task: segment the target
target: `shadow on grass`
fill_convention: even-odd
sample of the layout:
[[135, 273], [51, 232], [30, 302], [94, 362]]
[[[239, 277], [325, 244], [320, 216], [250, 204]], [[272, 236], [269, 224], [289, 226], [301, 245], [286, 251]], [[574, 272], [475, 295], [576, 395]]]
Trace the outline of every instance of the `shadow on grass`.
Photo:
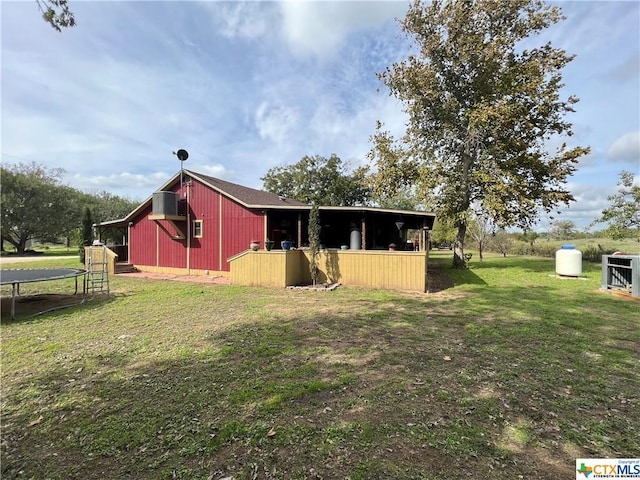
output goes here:
[[486, 282], [483, 280], [470, 269], [454, 269], [449, 258], [429, 258], [427, 277], [428, 279], [428, 289], [430, 293], [436, 293], [444, 291], [458, 285], [464, 284], [481, 285], [486, 285]]
[[55, 319], [56, 314], [65, 314], [71, 312], [81, 312], [88, 308], [93, 308], [112, 301], [116, 299], [115, 295], [101, 294], [91, 298], [88, 294], [83, 301], [82, 295], [74, 294], [42, 293], [18, 296], [15, 300], [15, 319], [11, 319], [11, 297], [2, 297], [1, 301], [1, 320], [2, 324], [11, 324], [34, 320], [39, 318], [46, 320]]
[[[381, 301], [365, 299], [343, 310], [311, 311], [300, 305], [291, 313], [280, 313], [276, 304], [269, 320], [250, 321], [223, 331], [189, 330], [194, 318], [184, 318], [180, 335], [145, 355], [122, 339], [103, 351], [92, 350], [92, 343], [74, 346], [75, 357], [61, 353], [54, 369], [24, 372], [21, 378], [3, 386], [2, 476], [36, 478], [237, 478], [437, 478], [441, 479], [476, 478], [512, 479], [533, 470], [540, 479], [568, 478], [572, 473], [576, 455], [609, 457], [613, 451], [630, 451], [632, 441], [626, 433], [638, 428], [638, 416], [633, 409], [633, 386], [622, 376], [632, 368], [619, 361], [612, 376], [604, 361], [595, 365], [582, 353], [594, 337], [598, 314], [579, 308], [583, 299], [572, 300], [566, 313], [549, 317], [559, 300], [550, 289], [515, 287], [468, 299], [433, 301], [390, 296]], [[598, 338], [614, 339], [621, 335], [620, 324]], [[601, 355], [618, 347], [601, 345], [590, 350]], [[605, 311], [611, 304], [600, 300], [597, 307]], [[584, 437], [595, 441], [585, 451]], [[218, 313], [210, 312], [212, 327]], [[571, 324], [582, 320], [582, 330]], [[290, 295], [292, 301], [305, 297]]]
[[550, 258], [534, 257], [502, 257], [488, 259], [482, 262], [478, 261], [474, 261], [470, 262], [470, 267], [475, 270], [492, 269], [499, 269], [516, 268], [527, 271], [538, 273], [548, 271], [553, 271], [554, 259]]

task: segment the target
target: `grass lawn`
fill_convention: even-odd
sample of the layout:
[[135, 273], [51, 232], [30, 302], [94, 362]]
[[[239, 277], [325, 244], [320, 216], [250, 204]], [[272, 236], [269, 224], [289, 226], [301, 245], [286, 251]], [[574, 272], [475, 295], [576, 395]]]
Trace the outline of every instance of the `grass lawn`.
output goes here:
[[[491, 258], [464, 271], [450, 271], [436, 255], [430, 263], [439, 270], [431, 295], [342, 288], [330, 293], [240, 287], [112, 277], [113, 298], [14, 322], [2, 320], [2, 478], [67, 479], [383, 479], [573, 479], [576, 457], [640, 457], [640, 303], [599, 292], [600, 265], [583, 264], [586, 280], [561, 280], [553, 277], [553, 259]], [[77, 266], [77, 261], [48, 259], [29, 266], [62, 265]]]

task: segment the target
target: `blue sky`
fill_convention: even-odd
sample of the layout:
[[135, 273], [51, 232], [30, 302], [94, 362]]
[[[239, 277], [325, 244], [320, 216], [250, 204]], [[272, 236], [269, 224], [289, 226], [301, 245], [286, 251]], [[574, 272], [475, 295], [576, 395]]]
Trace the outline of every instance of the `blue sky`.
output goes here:
[[[34, 0], [15, 2], [1, 1], [1, 147], [3, 164], [31, 161], [66, 170], [64, 182], [89, 192], [105, 191], [143, 201], [181, 167], [172, 151], [185, 147], [191, 155], [184, 168], [260, 189], [262, 177], [270, 167], [295, 163], [304, 155], [336, 155], [356, 166], [365, 163], [376, 121], [381, 119], [392, 132], [401, 134], [405, 118], [400, 105], [374, 75], [406, 55], [410, 48], [395, 19], [405, 16], [407, 1], [380, 2], [185, 2], [181, 1], [95, 2], [69, 0], [79, 26], [58, 33], [42, 21]], [[563, 96], [578, 95], [577, 112], [569, 117], [575, 132], [569, 143], [591, 146], [592, 153], [584, 159], [568, 185], [578, 201], [558, 218], [574, 221], [581, 228], [586, 227], [607, 204], [606, 197], [614, 192], [619, 172], [624, 169], [640, 174], [640, 2], [559, 2], [568, 19], [528, 42], [539, 44], [548, 40], [578, 57], [565, 69]], [[544, 230], [551, 221], [543, 216], [540, 225]]]

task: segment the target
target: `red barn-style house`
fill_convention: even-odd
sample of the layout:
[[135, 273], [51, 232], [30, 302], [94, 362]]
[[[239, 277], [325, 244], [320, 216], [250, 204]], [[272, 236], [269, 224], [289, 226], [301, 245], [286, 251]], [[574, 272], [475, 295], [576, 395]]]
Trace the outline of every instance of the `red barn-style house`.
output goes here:
[[[272, 241], [273, 250], [282, 250], [284, 241], [289, 241], [293, 249], [308, 246], [308, 224], [310, 205], [263, 191], [250, 188], [187, 170], [177, 173], [125, 218], [95, 225], [100, 240], [113, 236], [114, 231], [121, 232], [119, 245], [108, 246], [118, 254], [117, 262], [126, 262], [143, 271], [196, 275], [214, 275], [229, 276], [231, 258], [250, 249], [250, 245], [255, 242], [262, 251]], [[320, 206], [321, 242], [325, 249], [352, 250], [388, 250], [391, 243], [400, 251], [425, 251], [425, 232], [432, 228], [435, 217], [433, 213], [365, 207], [324, 207]]]

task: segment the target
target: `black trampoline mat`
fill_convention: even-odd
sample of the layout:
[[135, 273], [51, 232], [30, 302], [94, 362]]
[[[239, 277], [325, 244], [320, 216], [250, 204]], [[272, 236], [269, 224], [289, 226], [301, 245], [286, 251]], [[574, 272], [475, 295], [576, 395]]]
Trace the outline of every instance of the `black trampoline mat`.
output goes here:
[[51, 268], [47, 269], [10, 269], [0, 271], [0, 285], [45, 281], [77, 277], [85, 274], [86, 270], [82, 269], [68, 268]]

